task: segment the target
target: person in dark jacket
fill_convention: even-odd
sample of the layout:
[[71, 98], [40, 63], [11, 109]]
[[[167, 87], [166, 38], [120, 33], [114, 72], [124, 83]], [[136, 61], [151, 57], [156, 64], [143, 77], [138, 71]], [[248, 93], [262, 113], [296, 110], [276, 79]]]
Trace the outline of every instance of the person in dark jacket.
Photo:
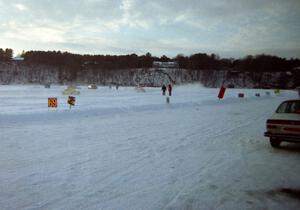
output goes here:
[[168, 91], [170, 97], [172, 93], [172, 88], [171, 84], [168, 84]]
[[161, 87], [162, 93], [162, 95], [165, 95], [166, 89], [167, 89], [165, 85], [163, 83], [162, 89]]

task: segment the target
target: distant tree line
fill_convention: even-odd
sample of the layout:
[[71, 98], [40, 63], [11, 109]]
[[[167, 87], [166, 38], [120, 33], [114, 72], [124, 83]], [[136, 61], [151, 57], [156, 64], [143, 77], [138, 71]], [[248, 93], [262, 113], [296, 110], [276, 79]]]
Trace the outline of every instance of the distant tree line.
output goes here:
[[6, 61], [4, 62], [11, 61], [13, 56], [13, 51], [12, 49], [8, 49], [8, 48], [4, 50], [5, 49], [0, 48], [0, 61]]
[[263, 55], [258, 55], [254, 56], [250, 55], [244, 58], [239, 59], [235, 59], [231, 58], [230, 59], [224, 58], [221, 59], [219, 56], [214, 54], [208, 55], [204, 53], [198, 53], [188, 57], [181, 55], [177, 55], [175, 59], [178, 63], [180, 68], [188, 69], [201, 70], [234, 70], [238, 71], [259, 72], [270, 72], [289, 71], [296, 67], [300, 66], [300, 59], [289, 59], [289, 60], [275, 56], [262, 54]]
[[[250, 55], [240, 59], [226, 58], [221, 58], [215, 54], [198, 53], [190, 56], [185, 56], [181, 53], [174, 58], [170, 58], [165, 55], [158, 57], [153, 56], [149, 53], [139, 56], [135, 54], [125, 55], [82, 55], [65, 52], [55, 51], [30, 51], [26, 52], [23, 52], [21, 56], [23, 57], [26, 64], [37, 64], [52, 65], [60, 68], [71, 69], [71, 71], [77, 72], [86, 68], [98, 70], [130, 69], [135, 68], [151, 68], [154, 60], [163, 62], [174, 61], [178, 63], [179, 68], [194, 70], [229, 70], [255, 72], [270, 72], [289, 71], [296, 67], [300, 66], [300, 59], [287, 59], [269, 55], [258, 55], [254, 56]], [[13, 53], [12, 49], [6, 49], [4, 50], [0, 48], [0, 61], [11, 61]]]
[[74, 54], [66, 52], [54, 51], [30, 51], [26, 52], [22, 55], [26, 63], [35, 64], [42, 64], [53, 65], [57, 66], [78, 69], [84, 68], [105, 69], [120, 69], [143, 68], [148, 68], [152, 67], [153, 60], [158, 60], [160, 58], [152, 57], [150, 53], [143, 55], [139, 56], [135, 54], [127, 55], [82, 55]]

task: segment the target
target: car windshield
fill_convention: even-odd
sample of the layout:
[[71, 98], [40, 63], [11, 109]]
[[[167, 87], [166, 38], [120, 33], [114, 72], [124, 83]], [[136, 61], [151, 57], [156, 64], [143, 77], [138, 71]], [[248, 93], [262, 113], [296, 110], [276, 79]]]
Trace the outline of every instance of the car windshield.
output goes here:
[[278, 108], [276, 112], [279, 113], [296, 113], [300, 114], [300, 101], [287, 101], [289, 102], [285, 102], [281, 104]]

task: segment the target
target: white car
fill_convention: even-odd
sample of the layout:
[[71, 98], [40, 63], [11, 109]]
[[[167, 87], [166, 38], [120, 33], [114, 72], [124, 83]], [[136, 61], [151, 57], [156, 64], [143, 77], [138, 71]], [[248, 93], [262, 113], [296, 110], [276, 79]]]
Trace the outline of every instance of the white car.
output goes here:
[[96, 84], [90, 84], [89, 86], [88, 84], [88, 89], [97, 89], [98, 88]]
[[289, 100], [281, 103], [274, 114], [267, 120], [266, 124], [267, 130], [264, 135], [270, 138], [270, 143], [272, 147], [279, 147], [281, 142], [283, 141], [300, 143], [300, 100]]

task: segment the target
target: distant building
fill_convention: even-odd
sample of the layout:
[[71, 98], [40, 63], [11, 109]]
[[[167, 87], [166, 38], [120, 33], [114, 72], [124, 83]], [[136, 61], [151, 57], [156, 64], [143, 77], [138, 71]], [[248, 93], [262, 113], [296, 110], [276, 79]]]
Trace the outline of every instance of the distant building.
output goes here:
[[153, 63], [153, 67], [156, 68], [178, 68], [178, 63], [174, 61], [169, 62], [165, 62], [155, 61]]
[[15, 61], [24, 61], [24, 58], [19, 56], [15, 57], [13, 57], [12, 60]]

